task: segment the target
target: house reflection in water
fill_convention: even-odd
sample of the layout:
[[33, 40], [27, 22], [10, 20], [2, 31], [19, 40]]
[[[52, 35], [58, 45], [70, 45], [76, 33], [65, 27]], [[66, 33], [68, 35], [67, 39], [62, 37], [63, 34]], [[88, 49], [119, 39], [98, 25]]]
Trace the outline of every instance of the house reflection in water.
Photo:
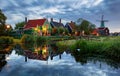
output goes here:
[[49, 45], [42, 45], [44, 46], [37, 47], [35, 46], [33, 50], [24, 50], [25, 60], [26, 63], [27, 61], [27, 59], [35, 59], [40, 60], [47, 61], [50, 56], [51, 61], [52, 59], [53, 61], [53, 57], [59, 55], [60, 60], [61, 58], [61, 53], [64, 53], [62, 52], [58, 52], [58, 51], [57, 47], [52, 47]]
[[34, 50], [25, 50], [24, 52], [25, 58], [26, 63], [27, 61], [27, 57], [30, 59], [45, 60], [45, 62], [48, 58], [49, 57], [48, 46], [44, 45], [45, 46], [35, 47], [34, 46]]

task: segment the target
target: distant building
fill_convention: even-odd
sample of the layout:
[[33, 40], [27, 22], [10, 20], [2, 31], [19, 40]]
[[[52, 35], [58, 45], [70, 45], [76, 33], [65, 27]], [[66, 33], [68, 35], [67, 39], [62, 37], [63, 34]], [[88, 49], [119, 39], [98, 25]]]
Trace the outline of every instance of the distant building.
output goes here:
[[101, 23], [100, 27], [97, 28], [93, 30], [92, 34], [94, 35], [101, 36], [107, 36], [111, 33], [109, 33], [109, 28], [104, 26], [106, 25], [104, 23], [109, 21], [103, 19], [104, 15], [103, 14], [100, 21]]
[[75, 31], [76, 29], [75, 24], [72, 20], [70, 23], [66, 23], [65, 27], [68, 29], [69, 33], [71, 33]]
[[98, 30], [99, 35], [108, 36], [109, 34], [109, 29], [106, 27], [99, 27]]
[[65, 27], [67, 28], [70, 34], [78, 36], [80, 35], [80, 31], [78, 31], [76, 27], [75, 22], [71, 21], [70, 23], [66, 23]]
[[61, 20], [60, 18], [59, 22], [57, 22], [53, 21], [53, 18], [51, 18], [51, 22], [50, 23], [52, 28], [62, 28], [60, 27], [64, 28], [64, 26], [62, 22], [61, 24]]
[[61, 21], [61, 20], [60, 18], [59, 22], [53, 21], [53, 18], [51, 18], [50, 24], [52, 28], [52, 35], [61, 35], [65, 32], [64, 31], [60, 31], [61, 28], [63, 30], [64, 29], [64, 25]]

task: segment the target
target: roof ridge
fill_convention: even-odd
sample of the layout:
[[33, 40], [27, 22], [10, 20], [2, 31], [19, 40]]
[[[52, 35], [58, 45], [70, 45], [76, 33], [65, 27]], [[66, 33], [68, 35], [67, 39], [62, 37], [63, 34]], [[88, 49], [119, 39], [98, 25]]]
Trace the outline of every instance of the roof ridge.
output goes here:
[[29, 21], [40, 20], [47, 20], [44, 18], [42, 19], [32, 19]]

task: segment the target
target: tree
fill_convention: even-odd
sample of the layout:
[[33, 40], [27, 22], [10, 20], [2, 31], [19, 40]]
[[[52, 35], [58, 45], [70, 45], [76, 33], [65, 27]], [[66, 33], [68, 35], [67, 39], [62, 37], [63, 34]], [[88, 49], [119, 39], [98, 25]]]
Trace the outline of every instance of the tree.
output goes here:
[[60, 27], [58, 28], [59, 34], [60, 35], [62, 35], [64, 31], [64, 28]]
[[1, 9], [0, 10], [0, 36], [3, 35], [5, 35], [5, 28], [6, 30], [5, 26], [5, 22], [7, 18], [3, 13]]
[[15, 25], [15, 29], [18, 29], [24, 27], [25, 23], [23, 20], [22, 22], [20, 22]]
[[81, 24], [76, 24], [77, 26], [76, 25], [78, 31], [79, 30], [80, 32], [84, 31], [85, 34], [88, 35], [93, 31], [94, 28], [95, 30], [95, 25], [91, 24], [90, 22], [86, 20], [82, 20], [82, 23], [80, 18], [79, 20], [78, 18], [77, 22]]
[[65, 31], [65, 35], [68, 35], [69, 33], [68, 29], [66, 28], [63, 30]]
[[52, 28], [52, 32], [51, 35], [57, 35], [58, 33], [58, 32], [57, 28], [53, 27], [55, 28]]

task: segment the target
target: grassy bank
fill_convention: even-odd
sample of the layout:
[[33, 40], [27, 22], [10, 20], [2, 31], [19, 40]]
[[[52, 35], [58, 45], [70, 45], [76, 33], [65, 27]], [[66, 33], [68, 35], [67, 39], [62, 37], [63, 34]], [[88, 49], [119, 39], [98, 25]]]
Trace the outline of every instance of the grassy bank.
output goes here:
[[67, 49], [69, 48], [73, 53], [74, 51], [75, 53], [76, 49], [80, 49], [81, 50], [76, 53], [88, 54], [92, 54], [101, 55], [99, 54], [104, 55], [109, 57], [113, 57], [120, 58], [120, 37], [102, 37], [104, 38], [100, 38], [99, 40], [85, 40], [83, 39], [79, 40], [75, 40], [61, 41], [57, 43], [57, 46], [61, 48], [63, 47]]

